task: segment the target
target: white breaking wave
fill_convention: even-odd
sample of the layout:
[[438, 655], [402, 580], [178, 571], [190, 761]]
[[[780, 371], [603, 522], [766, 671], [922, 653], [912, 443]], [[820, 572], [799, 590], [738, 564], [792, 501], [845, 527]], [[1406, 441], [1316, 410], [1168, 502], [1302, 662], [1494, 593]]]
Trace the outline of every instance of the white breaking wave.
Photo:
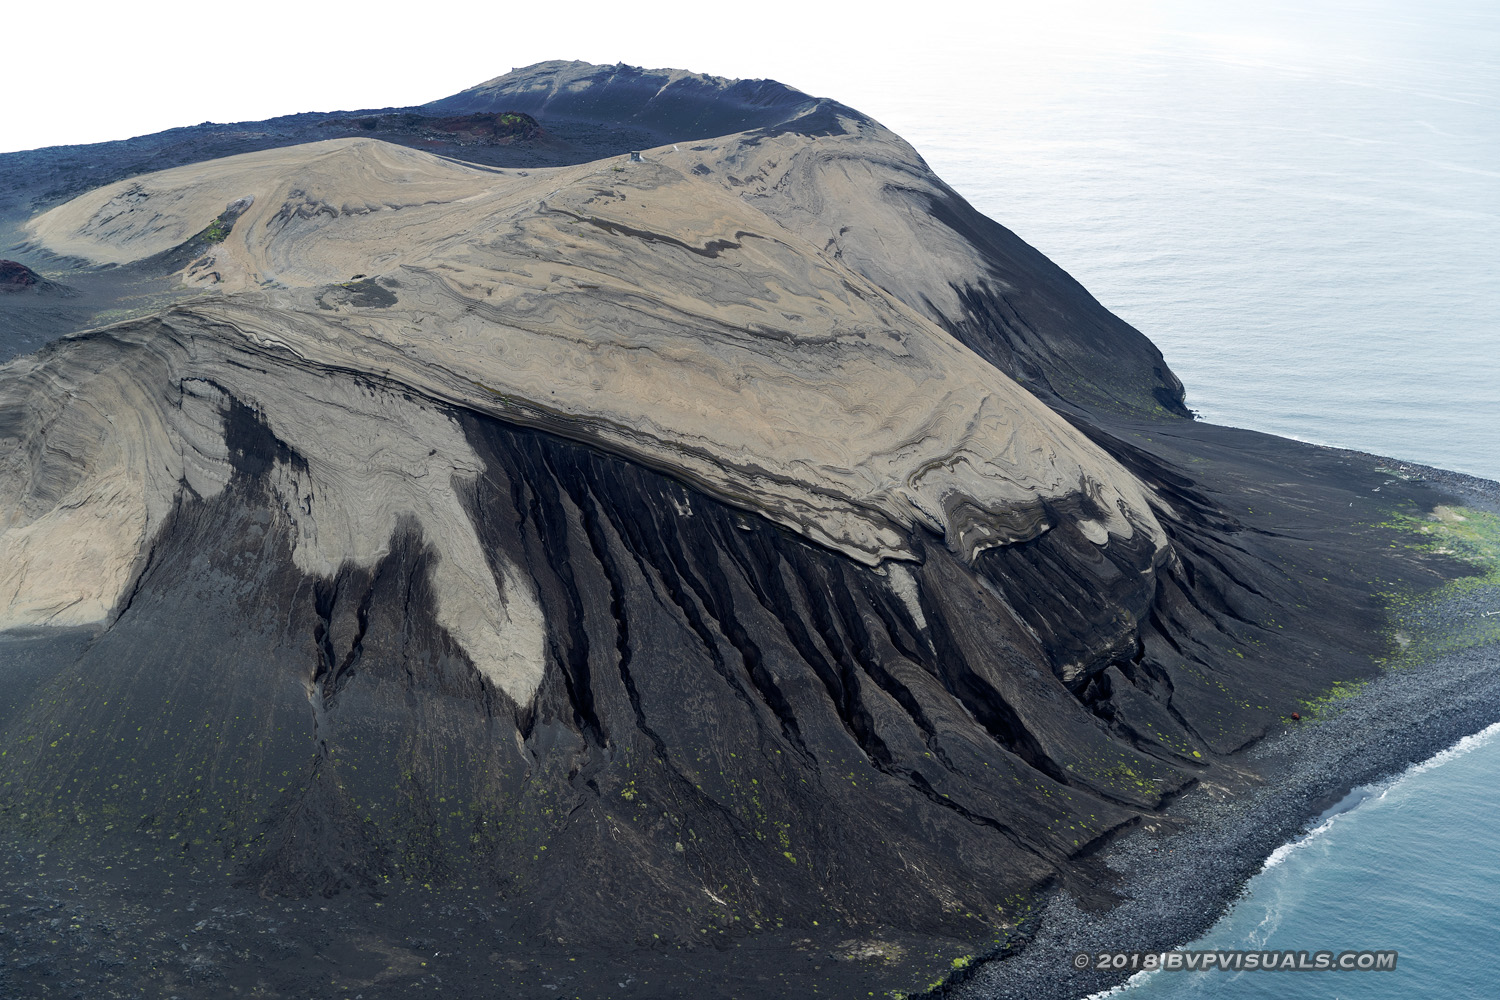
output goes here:
[[1496, 723], [1479, 732], [1463, 738], [1451, 747], [1439, 752], [1426, 760], [1410, 766], [1402, 775], [1389, 784], [1393, 786], [1406, 778], [1432, 769], [1450, 761], [1466, 755], [1485, 745], [1500, 735], [1500, 723]]
[[1466, 736], [1453, 745], [1420, 762], [1411, 765], [1398, 775], [1384, 781], [1355, 788], [1341, 802], [1326, 813], [1318, 824], [1301, 836], [1280, 846], [1269, 855], [1261, 870], [1263, 872], [1278, 866], [1296, 851], [1326, 834], [1338, 820], [1350, 814], [1364, 801], [1383, 799], [1393, 790], [1412, 777], [1464, 756], [1485, 745], [1500, 734], [1500, 723], [1495, 723], [1480, 732]]
[[[1325, 812], [1315, 826], [1300, 836], [1280, 846], [1268, 856], [1259, 874], [1279, 866], [1297, 851], [1322, 838], [1341, 820], [1354, 812], [1367, 801], [1383, 799], [1409, 779], [1467, 755], [1500, 737], [1500, 723], [1495, 723], [1477, 733], [1469, 735], [1426, 759], [1411, 765], [1399, 774], [1383, 782], [1356, 787], [1338, 803]], [[1122, 995], [1143, 986], [1162, 970], [1142, 970], [1120, 984], [1087, 996], [1083, 1000], [1101, 1000]], [[1269, 906], [1266, 915], [1255, 930], [1263, 942], [1280, 922], [1280, 912]], [[1180, 947], [1193, 948], [1192, 943]], [[1205, 936], [1214, 932], [1212, 927]], [[1273, 927], [1265, 927], [1269, 921]]]
[[1138, 971], [1124, 982], [1099, 992], [1087, 996], [1083, 1000], [1101, 1000], [1105, 998], [1117, 996], [1144, 984], [1163, 970], [1158, 969]]

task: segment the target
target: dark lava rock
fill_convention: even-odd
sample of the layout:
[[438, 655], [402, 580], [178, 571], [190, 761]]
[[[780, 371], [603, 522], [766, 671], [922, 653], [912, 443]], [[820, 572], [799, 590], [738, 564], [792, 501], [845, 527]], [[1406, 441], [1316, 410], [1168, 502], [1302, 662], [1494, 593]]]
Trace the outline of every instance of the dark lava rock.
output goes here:
[[553, 139], [534, 117], [523, 112], [508, 110], [494, 113], [484, 112], [452, 116], [439, 116], [410, 112], [342, 120], [339, 124], [348, 125], [375, 136], [425, 137], [437, 141], [447, 140], [466, 145], [509, 145], [515, 143], [549, 142]]
[[0, 260], [0, 293], [12, 293], [36, 289], [44, 284], [44, 280], [26, 265], [10, 260]]

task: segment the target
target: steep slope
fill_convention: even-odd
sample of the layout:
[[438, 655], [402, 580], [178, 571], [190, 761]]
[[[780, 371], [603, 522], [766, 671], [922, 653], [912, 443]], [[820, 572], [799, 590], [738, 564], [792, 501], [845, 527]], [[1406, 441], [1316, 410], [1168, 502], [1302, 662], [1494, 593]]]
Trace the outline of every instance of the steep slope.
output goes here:
[[[212, 294], [146, 318], [59, 342], [0, 371], [0, 432], [10, 444], [0, 562], [9, 626], [108, 626], [47, 690], [89, 693], [22, 709], [9, 733], [6, 775], [36, 830], [74, 809], [169, 830], [275, 891], [325, 891], [392, 875], [477, 869], [504, 886], [590, 881], [593, 893], [561, 893], [546, 925], [602, 943], [649, 919], [677, 935], [691, 899], [716, 898], [715, 919], [782, 920], [821, 909], [948, 934], [1054, 870], [1072, 853], [1189, 779], [1113, 738], [1068, 691], [1128, 649], [1169, 553], [1150, 492], [1095, 444], [923, 316], [735, 195], [732, 185], [689, 155], [515, 173], [475, 169], [372, 140], [340, 140], [231, 158], [108, 185], [33, 219], [32, 236], [52, 253], [120, 266], [171, 267]], [[1077, 580], [1064, 614], [1096, 626], [1050, 651], [1019, 609], [1033, 599], [990, 553], [1025, 543], [1044, 553], [1043, 578]], [[35, 736], [59, 727], [133, 745], [101, 766], [95, 740], [34, 752]], [[567, 822], [515, 825], [557, 795], [568, 801]], [[189, 779], [206, 813], [170, 809]], [[190, 770], [153, 785], [169, 755]], [[919, 863], [925, 903], [902, 872]], [[430, 811], [432, 798], [462, 804], [446, 817]], [[728, 871], [762, 888], [724, 889]]]
[[[0, 832], [78, 856], [158, 858], [145, 880], [191, 869], [206, 894], [249, 888], [271, 898], [419, 893], [365, 910], [338, 941], [393, 941], [394, 928], [464, 904], [510, 912], [476, 953], [519, 964], [506, 984], [470, 967], [465, 990], [537, 989], [526, 962], [558, 945], [578, 950], [600, 978], [568, 988], [609, 996], [628, 968], [671, 969], [673, 952], [709, 941], [768, 942], [764, 966], [730, 949], [682, 974], [682, 995], [788, 995], [787, 949], [865, 957], [816, 966], [796, 987], [844, 990], [876, 973], [903, 988], [1018, 925], [1042, 888], [1060, 884], [1093, 905], [1109, 895], [1090, 853], [1197, 781], [1247, 781], [1238, 752], [1332, 682], [1368, 672], [1382, 617], [1370, 581], [1421, 583], [1455, 568], [1389, 544], [1389, 511], [1442, 496], [1310, 448], [1181, 420], [1181, 389], [1153, 347], [1010, 233], [971, 212], [900, 139], [854, 111], [769, 82], [545, 63], [439, 103], [451, 115], [505, 108], [603, 130], [602, 147], [635, 128], [663, 143], [629, 156], [541, 168], [478, 166], [363, 137], [281, 146], [114, 181], [26, 219], [27, 253], [99, 298], [139, 281], [175, 289], [127, 320], [69, 335], [0, 369]], [[419, 974], [390, 972], [397, 993]]]

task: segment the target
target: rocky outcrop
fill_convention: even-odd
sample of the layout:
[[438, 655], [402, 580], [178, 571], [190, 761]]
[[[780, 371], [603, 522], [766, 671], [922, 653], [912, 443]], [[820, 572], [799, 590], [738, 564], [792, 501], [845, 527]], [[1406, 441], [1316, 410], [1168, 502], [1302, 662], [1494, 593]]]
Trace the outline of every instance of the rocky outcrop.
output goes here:
[[338, 120], [336, 124], [386, 139], [412, 138], [441, 141], [449, 140], [466, 147], [526, 143], [546, 143], [553, 140], [533, 117], [523, 112], [502, 111], [497, 113], [480, 112], [454, 116], [438, 116], [409, 112], [367, 116]]
[[34, 289], [42, 283], [42, 279], [28, 267], [16, 261], [0, 260], [0, 293], [10, 293]]

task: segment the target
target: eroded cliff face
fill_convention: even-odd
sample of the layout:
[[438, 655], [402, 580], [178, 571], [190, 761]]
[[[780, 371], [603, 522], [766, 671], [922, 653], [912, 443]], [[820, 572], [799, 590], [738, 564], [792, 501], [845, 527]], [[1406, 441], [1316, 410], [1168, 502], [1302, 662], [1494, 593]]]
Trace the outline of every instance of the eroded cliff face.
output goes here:
[[[169, 276], [186, 290], [174, 305], [60, 340], [0, 368], [0, 647], [36, 676], [0, 705], [0, 817], [10, 828], [105, 845], [164, 841], [262, 892], [307, 895], [409, 882], [485, 884], [526, 912], [524, 934], [610, 947], [825, 923], [978, 940], [1014, 923], [1024, 894], [1054, 880], [1092, 892], [1082, 856], [1265, 731], [1281, 702], [1316, 690], [1362, 648], [1373, 612], [1354, 578], [1309, 589], [1292, 562], [1329, 538], [1248, 527], [1228, 501], [1256, 478], [1233, 471], [1206, 488], [1179, 473], [1183, 462], [1249, 461], [1180, 420], [1181, 388], [1153, 348], [1028, 247], [963, 204], [900, 139], [849, 109], [771, 84], [548, 63], [451, 98], [444, 112], [514, 110], [641, 129], [664, 143], [642, 153], [545, 168], [476, 167], [366, 137], [296, 145], [175, 167], [93, 189], [27, 221], [31, 252], [77, 261], [76, 275]], [[1310, 475], [1302, 488], [1341, 508], [1344, 496]]]

